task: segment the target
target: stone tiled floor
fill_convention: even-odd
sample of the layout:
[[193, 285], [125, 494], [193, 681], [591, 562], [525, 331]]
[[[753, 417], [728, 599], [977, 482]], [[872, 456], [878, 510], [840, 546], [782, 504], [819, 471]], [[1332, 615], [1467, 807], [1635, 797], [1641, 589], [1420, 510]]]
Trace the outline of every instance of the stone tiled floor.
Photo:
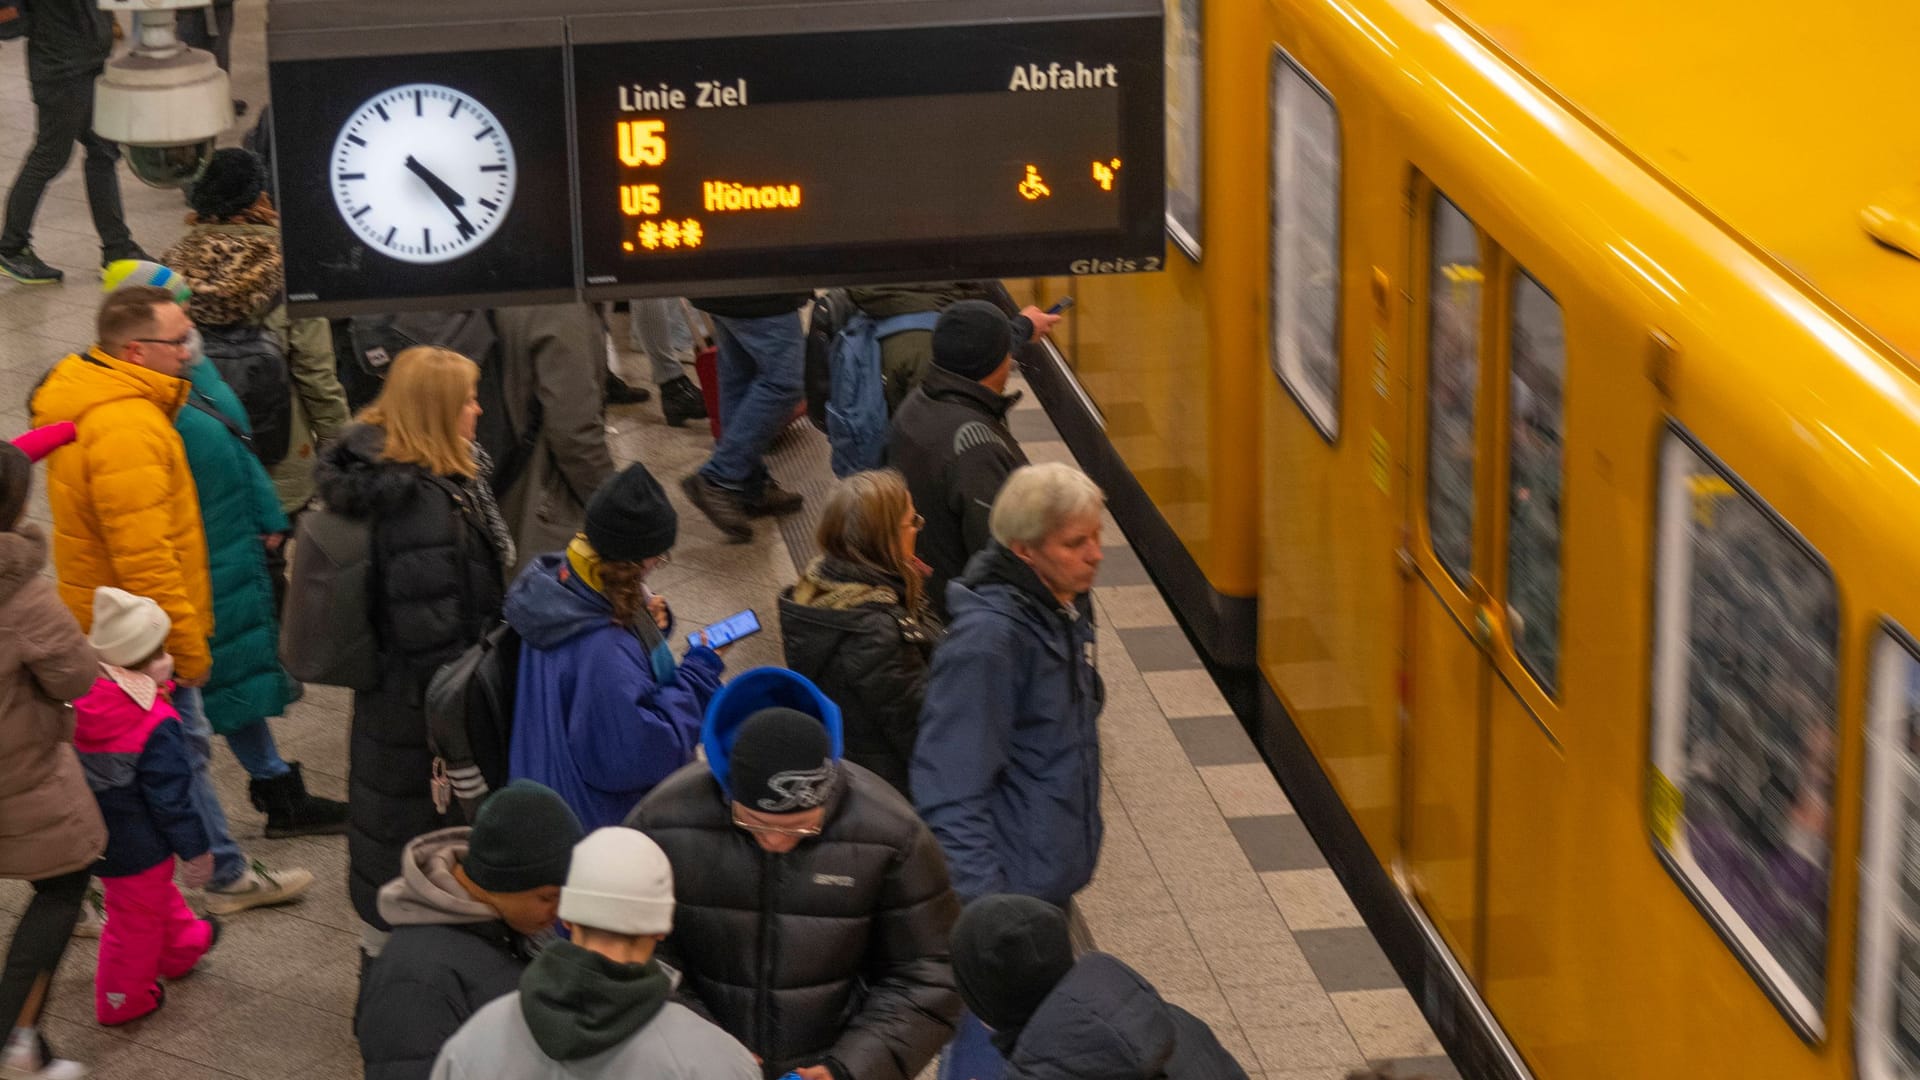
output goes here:
[[[1109, 702], [1103, 721], [1108, 832], [1098, 875], [1078, 904], [1094, 944], [1134, 964], [1171, 999], [1205, 1018], [1256, 1079], [1336, 1080], [1362, 1061], [1392, 1061], [1399, 1077], [1457, 1075], [1277, 786], [1182, 637], [1145, 570], [1115, 528], [1096, 597]], [[228, 919], [226, 938], [200, 971], [173, 986], [161, 1014], [121, 1029], [100, 1029], [90, 1018], [94, 943], [77, 940], [62, 970], [45, 1026], [64, 1053], [92, 1064], [102, 1078], [331, 1080], [361, 1075], [350, 1027], [358, 925], [346, 897], [344, 843], [339, 837], [267, 842], [245, 797], [245, 778], [229, 754], [217, 752], [216, 781], [243, 847], [272, 866], [305, 866], [318, 880], [301, 903]], [[0, 282], [0, 437], [25, 429], [25, 396], [54, 359], [91, 339], [97, 253], [76, 164], [51, 187], [34, 232], [37, 250], [71, 275], [63, 286], [31, 289]], [[750, 545], [727, 545], [700, 515], [681, 505], [681, 544], [654, 582], [690, 623], [714, 620], [750, 603], [766, 614], [795, 571], [787, 545], [768, 527]], [[318, 687], [273, 726], [286, 757], [302, 761], [314, 789], [337, 797], [344, 792], [347, 701], [341, 692]], [[665, 480], [697, 466], [709, 445], [703, 428], [667, 429], [653, 404], [609, 410], [611, 439], [621, 460], [643, 460]], [[0, 175], [10, 177], [32, 133], [20, 48], [0, 52]], [[125, 180], [122, 189], [135, 237], [151, 251], [161, 251], [183, 231], [181, 197]], [[264, 101], [261, 0], [241, 0], [235, 55], [235, 94], [257, 104]], [[1033, 460], [1072, 460], [1031, 398], [1011, 418]], [[777, 619], [764, 618], [765, 632], [742, 643], [729, 660], [734, 670], [781, 660]], [[17, 883], [0, 883], [0, 932], [9, 933], [27, 894]], [[45, 522], [45, 496], [37, 491], [29, 515]], [[818, 455], [786, 454], [782, 462], [816, 461]], [[623, 357], [630, 376], [645, 368]]]

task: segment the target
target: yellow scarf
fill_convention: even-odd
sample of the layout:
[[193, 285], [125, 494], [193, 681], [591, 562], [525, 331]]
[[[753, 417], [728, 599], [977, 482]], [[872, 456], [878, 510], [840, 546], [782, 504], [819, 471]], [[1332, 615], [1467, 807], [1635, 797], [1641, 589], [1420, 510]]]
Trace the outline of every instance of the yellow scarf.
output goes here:
[[602, 563], [600, 557], [583, 533], [576, 535], [568, 545], [567, 554], [569, 564], [573, 570], [585, 584], [596, 592], [604, 595], [601, 572]]

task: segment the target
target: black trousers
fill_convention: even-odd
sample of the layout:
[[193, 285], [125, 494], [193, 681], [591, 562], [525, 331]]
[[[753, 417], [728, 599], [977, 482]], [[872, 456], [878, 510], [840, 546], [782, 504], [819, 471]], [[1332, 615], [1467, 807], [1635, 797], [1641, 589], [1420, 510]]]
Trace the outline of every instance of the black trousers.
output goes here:
[[212, 52], [221, 71], [230, 72], [231, 42], [235, 19], [235, 9], [232, 2], [220, 2], [216, 1], [211, 8], [197, 8], [178, 11], [176, 18], [176, 34], [184, 45]]
[[28, 246], [35, 215], [49, 183], [65, 171], [76, 142], [85, 149], [84, 169], [86, 194], [103, 255], [118, 255], [132, 243], [122, 206], [116, 168], [120, 153], [116, 145], [93, 134], [94, 72], [72, 78], [30, 84], [36, 112], [35, 142], [22, 164], [7, 199], [4, 230], [0, 232], [0, 254], [15, 254]]
[[36, 984], [43, 975], [51, 977], [62, 960], [79, 917], [89, 881], [89, 871], [84, 869], [68, 874], [32, 882], [34, 896], [20, 920], [6, 954], [4, 974], [0, 974], [0, 1027], [10, 1029], [18, 1023], [19, 1015]]

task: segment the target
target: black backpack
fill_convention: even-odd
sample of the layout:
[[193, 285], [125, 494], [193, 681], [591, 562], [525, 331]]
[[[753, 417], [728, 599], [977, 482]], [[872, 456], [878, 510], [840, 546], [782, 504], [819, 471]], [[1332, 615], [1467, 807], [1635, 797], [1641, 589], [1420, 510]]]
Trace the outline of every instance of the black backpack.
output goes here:
[[491, 485], [496, 494], [504, 492], [531, 461], [542, 425], [542, 408], [537, 398], [527, 403], [528, 415], [525, 429], [515, 431], [505, 397], [503, 378], [504, 357], [501, 341], [491, 312], [482, 308], [453, 311], [404, 313], [395, 315], [353, 316], [348, 328], [353, 364], [361, 369], [361, 374], [383, 380], [392, 359], [405, 349], [426, 344], [447, 348], [473, 359], [482, 372], [476, 394], [482, 409], [476, 432], [477, 440], [493, 460]]
[[293, 387], [284, 346], [276, 336], [259, 324], [240, 323], [226, 326], [200, 328], [206, 358], [211, 361], [241, 401], [252, 429], [251, 449], [268, 469], [286, 459], [291, 443]]
[[502, 620], [463, 653], [437, 670], [428, 687], [424, 700], [429, 748], [434, 757], [431, 781], [438, 809], [445, 813], [453, 796], [457, 798], [469, 823], [488, 794], [508, 783], [509, 755], [522, 639], [509, 623]]

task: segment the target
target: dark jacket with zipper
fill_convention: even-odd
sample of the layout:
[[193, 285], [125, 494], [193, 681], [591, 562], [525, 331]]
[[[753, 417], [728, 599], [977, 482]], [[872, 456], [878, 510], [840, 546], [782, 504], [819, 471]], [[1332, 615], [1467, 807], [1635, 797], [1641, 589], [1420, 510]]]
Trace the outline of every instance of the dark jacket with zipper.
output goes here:
[[471, 828], [453, 827], [421, 836], [406, 847], [400, 876], [381, 889], [379, 909], [395, 930], [381, 954], [367, 966], [355, 1024], [366, 1080], [426, 1080], [444, 1043], [485, 1004], [515, 991], [535, 952], [531, 941], [509, 928], [494, 909], [472, 898], [451, 874], [466, 854]]
[[933, 366], [897, 411], [892, 422], [886, 463], [904, 475], [915, 506], [926, 522], [919, 536], [917, 555], [932, 568], [928, 591], [936, 614], [947, 618], [946, 585], [966, 568], [969, 559], [989, 542], [988, 517], [994, 500], [1011, 471], [1029, 462], [1007, 426], [1006, 417], [1016, 398], [996, 392], [975, 381]]
[[1101, 844], [1099, 717], [1105, 690], [1097, 669], [1092, 605], [1084, 593], [1064, 608], [1026, 563], [991, 540], [948, 591], [954, 617], [932, 664], [911, 773], [916, 805], [946, 853], [956, 890], [965, 901], [997, 892], [1034, 896], [1062, 906], [1091, 879]]
[[841, 708], [846, 759], [869, 769], [909, 799], [909, 771], [931, 657], [941, 632], [938, 621], [923, 611], [918, 618], [908, 612], [901, 600], [904, 590], [899, 578], [835, 559], [821, 558], [808, 567], [798, 584], [782, 592], [780, 619], [786, 665], [808, 678]]
[[662, 956], [684, 974], [683, 995], [763, 1059], [764, 1075], [772, 1080], [797, 1067], [831, 1061], [845, 1080], [912, 1080], [950, 1038], [960, 1006], [949, 959], [949, 934], [959, 912], [937, 844], [906, 802], [871, 771], [842, 760], [836, 789], [827, 802], [823, 832], [784, 855], [767, 854], [733, 822], [726, 788], [730, 747], [740, 725], [760, 708], [778, 705], [800, 709], [826, 722], [837, 755], [841, 745], [838, 710], [804, 679], [785, 669], [763, 668], [737, 676], [710, 706], [702, 738], [708, 759], [685, 767], [653, 790], [626, 823], [650, 835], [666, 852], [674, 869], [677, 909]]
[[355, 692], [348, 782], [350, 893], [361, 919], [386, 930], [377, 902], [378, 889], [400, 872], [402, 850], [412, 838], [452, 823], [435, 809], [430, 789], [432, 756], [428, 748], [422, 695], [435, 670], [474, 643], [498, 617], [504, 597], [503, 565], [481, 510], [462, 478], [437, 476], [416, 465], [383, 459], [383, 430], [357, 423], [325, 450], [316, 469], [316, 490], [330, 508], [346, 516], [373, 520], [374, 622], [381, 641], [382, 682], [377, 689]]
[[1130, 967], [1110, 955], [1095, 952], [1082, 956], [1047, 996], [1019, 1032], [997, 1032], [995, 1040], [1007, 1054], [1006, 1080], [1246, 1080], [1247, 1074], [1202, 1020], [1162, 999], [1154, 987]]
[[90, 78], [100, 73], [112, 50], [112, 16], [101, 10], [95, 0], [27, 0], [21, 5], [28, 22], [27, 61], [30, 82], [37, 85], [84, 77]]
[[780, 293], [776, 294], [755, 294], [701, 298], [692, 302], [694, 307], [710, 315], [727, 318], [748, 319], [770, 317], [795, 312], [812, 299], [812, 293]]

